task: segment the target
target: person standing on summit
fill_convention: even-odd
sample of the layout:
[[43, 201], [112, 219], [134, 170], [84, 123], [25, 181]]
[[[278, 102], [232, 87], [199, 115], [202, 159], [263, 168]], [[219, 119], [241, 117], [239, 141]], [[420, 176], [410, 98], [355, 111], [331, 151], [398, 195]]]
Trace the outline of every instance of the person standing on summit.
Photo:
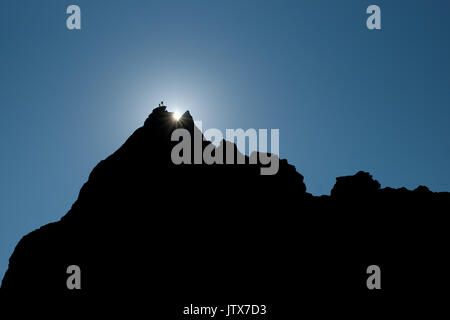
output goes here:
[[161, 101], [158, 106], [158, 107], [153, 110], [158, 112], [160, 111], [164, 111], [166, 110], [166, 106], [164, 105], [163, 101]]

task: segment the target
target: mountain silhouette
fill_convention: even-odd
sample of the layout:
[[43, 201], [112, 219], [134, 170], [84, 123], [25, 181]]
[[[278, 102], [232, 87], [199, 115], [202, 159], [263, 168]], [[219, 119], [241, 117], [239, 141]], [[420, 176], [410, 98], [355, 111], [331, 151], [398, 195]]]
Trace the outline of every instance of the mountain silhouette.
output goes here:
[[[23, 237], [15, 249], [2, 282], [2, 292], [11, 302], [46, 299], [61, 307], [76, 301], [79, 308], [93, 307], [108, 314], [123, 312], [135, 314], [151, 309], [150, 319], [191, 319], [183, 315], [183, 307], [191, 304], [222, 305], [235, 303], [267, 305], [268, 313], [260, 318], [282, 319], [313, 311], [316, 316], [343, 315], [365, 317], [365, 311], [395, 310], [406, 314], [428, 309], [429, 303], [439, 303], [448, 268], [447, 255], [448, 231], [445, 223], [450, 201], [450, 193], [434, 193], [422, 185], [415, 190], [384, 188], [368, 173], [361, 171], [352, 176], [337, 178], [329, 196], [316, 197], [308, 193], [301, 174], [284, 159], [280, 159], [278, 172], [274, 175], [260, 175], [263, 163], [250, 164], [250, 157], [245, 156], [245, 164], [173, 164], [170, 153], [177, 142], [171, 140], [171, 133], [178, 128], [184, 128], [193, 135], [197, 129], [188, 111], [177, 122], [164, 107], [157, 107], [119, 149], [95, 167], [71, 208], [58, 222], [48, 224]], [[366, 285], [369, 265], [378, 265], [381, 271], [381, 290], [369, 290]], [[81, 289], [68, 290], [67, 283], [69, 265], [78, 265], [81, 271]], [[231, 147], [237, 149], [231, 142], [222, 142], [213, 153]], [[203, 150], [212, 144], [205, 140], [202, 144]], [[259, 158], [261, 154], [255, 153], [250, 156]]]

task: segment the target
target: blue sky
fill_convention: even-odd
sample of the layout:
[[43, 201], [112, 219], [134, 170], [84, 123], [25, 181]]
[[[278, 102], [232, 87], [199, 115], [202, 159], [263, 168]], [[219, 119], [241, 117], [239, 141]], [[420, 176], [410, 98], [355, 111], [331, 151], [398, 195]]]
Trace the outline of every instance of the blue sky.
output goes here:
[[[449, 31], [450, 1], [364, 1], [360, 0], [256, 1], [243, 0], [213, 1], [61, 1], [41, 1], [7, 0], [0, 2], [0, 277], [6, 269], [8, 258], [21, 237], [39, 226], [58, 219], [67, 212], [93, 167], [120, 146], [143, 121], [160, 100], [164, 100], [170, 109], [190, 110], [195, 119], [203, 121], [203, 128], [280, 128], [280, 153], [304, 175], [308, 191], [314, 194], [328, 194], [337, 176], [353, 174], [360, 170], [370, 171], [383, 186], [416, 188], [419, 184], [427, 185], [434, 191], [450, 191], [450, 89], [450, 44]], [[382, 12], [382, 30], [370, 31], [365, 27], [366, 9], [371, 4], [380, 5]], [[82, 30], [69, 32], [66, 27], [66, 9], [71, 3], [81, 6]]]

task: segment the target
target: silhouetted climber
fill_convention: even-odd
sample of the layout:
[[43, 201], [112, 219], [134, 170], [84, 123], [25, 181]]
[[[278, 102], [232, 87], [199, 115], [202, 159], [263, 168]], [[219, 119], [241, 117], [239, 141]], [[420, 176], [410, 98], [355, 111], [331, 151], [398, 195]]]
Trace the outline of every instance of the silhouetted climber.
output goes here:
[[159, 112], [164, 111], [166, 110], [166, 106], [165, 106], [163, 101], [161, 101], [158, 106], [158, 107], [154, 109], [154, 111]]

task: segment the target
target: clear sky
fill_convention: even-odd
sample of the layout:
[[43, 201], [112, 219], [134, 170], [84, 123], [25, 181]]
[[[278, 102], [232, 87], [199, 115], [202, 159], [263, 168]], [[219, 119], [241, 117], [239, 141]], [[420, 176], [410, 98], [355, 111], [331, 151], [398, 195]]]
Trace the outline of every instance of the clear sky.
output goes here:
[[[143, 121], [160, 100], [164, 100], [170, 109], [190, 110], [195, 120], [203, 120], [203, 128], [280, 128], [280, 153], [304, 175], [308, 191], [314, 194], [328, 194], [337, 176], [353, 174], [360, 170], [370, 171], [383, 186], [416, 188], [420, 183], [435, 191], [450, 191], [450, 20], [450, 1], [439, 0], [402, 1], [358, 0], [252, 1], [248, 0], [120, 1], [65, 0], [45, 1], [1, 0], [0, 8], [0, 278], [6, 269], [9, 256], [22, 236], [43, 224], [57, 220], [68, 211], [93, 167], [120, 146]], [[366, 28], [366, 8], [372, 4], [380, 5], [382, 12], [382, 30], [370, 31]], [[82, 30], [70, 31], [66, 28], [66, 9], [71, 3], [81, 6]]]

